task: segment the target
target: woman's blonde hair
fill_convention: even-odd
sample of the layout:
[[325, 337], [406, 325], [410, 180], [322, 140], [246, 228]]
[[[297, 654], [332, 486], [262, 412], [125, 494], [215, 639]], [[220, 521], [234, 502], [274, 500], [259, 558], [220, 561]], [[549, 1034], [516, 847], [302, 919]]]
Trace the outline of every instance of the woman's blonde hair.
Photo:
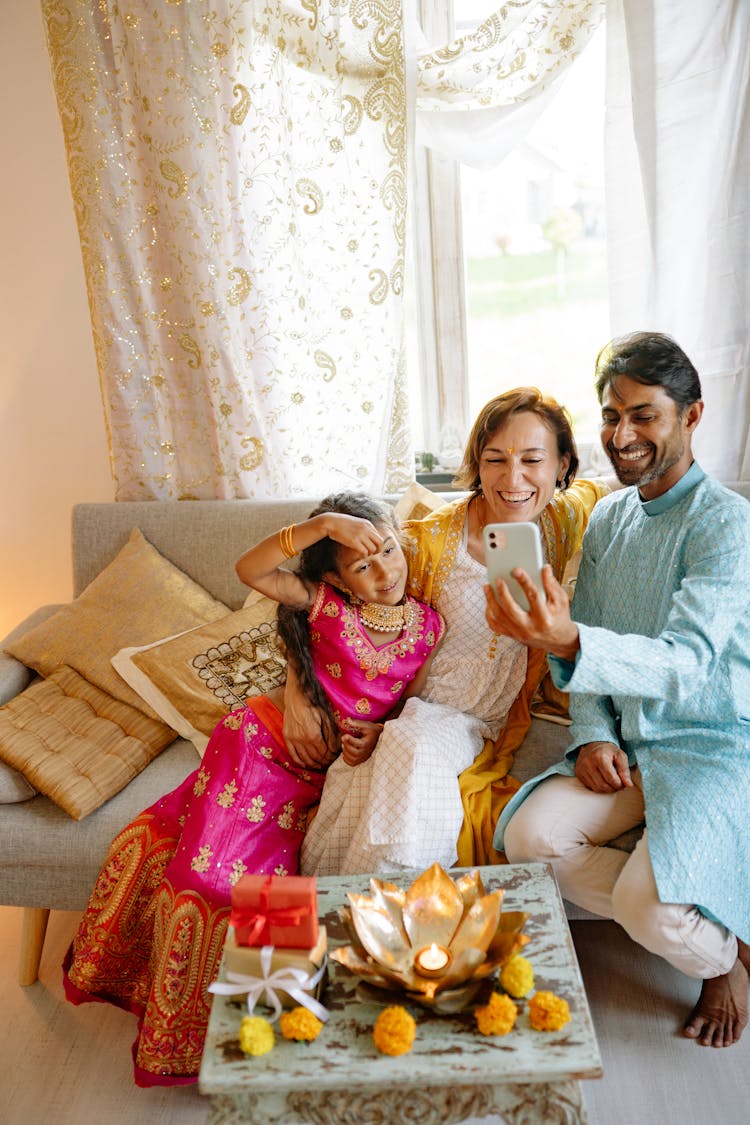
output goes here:
[[533, 413], [545, 424], [555, 437], [560, 458], [568, 453], [570, 461], [559, 487], [567, 488], [575, 477], [579, 462], [570, 416], [565, 408], [553, 398], [543, 395], [536, 387], [521, 387], [506, 392], [491, 399], [481, 410], [475, 421], [468, 439], [462, 462], [453, 481], [454, 486], [476, 492], [481, 489], [479, 471], [482, 452], [495, 432], [513, 416], [522, 413]]

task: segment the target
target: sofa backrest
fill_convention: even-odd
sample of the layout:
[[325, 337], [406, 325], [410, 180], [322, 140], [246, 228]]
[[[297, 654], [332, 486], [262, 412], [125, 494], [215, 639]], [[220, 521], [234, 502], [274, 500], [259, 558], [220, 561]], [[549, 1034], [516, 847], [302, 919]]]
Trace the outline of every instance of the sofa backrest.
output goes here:
[[285, 524], [303, 520], [315, 506], [315, 499], [283, 501], [247, 500], [148, 501], [76, 504], [72, 514], [72, 550], [74, 597], [78, 595], [115, 557], [127, 541], [132, 528], [137, 527], [156, 549], [214, 596], [232, 609], [241, 607], [250, 590], [235, 576], [235, 562], [246, 549]]
[[[126, 542], [132, 529], [137, 526], [149, 542], [173, 563], [231, 609], [240, 608], [249, 591], [235, 576], [235, 562], [246, 549], [284, 525], [303, 520], [318, 502], [315, 498], [289, 500], [206, 500], [82, 503], [74, 506], [72, 516], [72, 548], [74, 596], [78, 595], [114, 558]], [[728, 485], [750, 501], [750, 482], [733, 482]], [[444, 499], [450, 499], [454, 494], [444, 494]]]

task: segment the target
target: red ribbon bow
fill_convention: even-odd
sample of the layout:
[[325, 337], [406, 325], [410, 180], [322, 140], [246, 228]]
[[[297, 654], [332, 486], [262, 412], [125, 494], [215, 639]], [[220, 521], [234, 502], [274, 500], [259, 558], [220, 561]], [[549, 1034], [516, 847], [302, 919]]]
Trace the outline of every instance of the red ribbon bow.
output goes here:
[[273, 876], [269, 876], [260, 891], [258, 907], [236, 907], [232, 909], [229, 920], [236, 933], [239, 929], [250, 928], [242, 944], [249, 946], [268, 943], [271, 926], [286, 926], [297, 925], [312, 912], [310, 902], [300, 906], [269, 909], [269, 903]]

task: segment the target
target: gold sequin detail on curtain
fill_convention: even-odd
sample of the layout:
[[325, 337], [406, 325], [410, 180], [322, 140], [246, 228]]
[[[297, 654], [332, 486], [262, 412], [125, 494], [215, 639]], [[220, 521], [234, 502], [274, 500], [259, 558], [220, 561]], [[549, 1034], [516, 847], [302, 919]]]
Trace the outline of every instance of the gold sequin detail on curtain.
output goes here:
[[130, 3], [41, 0], [67, 153], [118, 500], [316, 495], [341, 487], [394, 492], [412, 478], [403, 343], [403, 280], [406, 203], [405, 79], [401, 4], [396, 0], [212, 3]]

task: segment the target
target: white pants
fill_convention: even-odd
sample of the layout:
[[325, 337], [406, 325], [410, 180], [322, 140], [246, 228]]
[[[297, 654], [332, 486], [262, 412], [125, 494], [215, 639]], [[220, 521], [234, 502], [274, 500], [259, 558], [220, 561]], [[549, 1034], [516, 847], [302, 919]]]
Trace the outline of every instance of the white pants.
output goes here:
[[546, 861], [553, 866], [563, 897], [594, 913], [617, 921], [636, 942], [689, 976], [700, 979], [712, 978], [728, 972], [736, 961], [738, 948], [735, 936], [723, 926], [706, 918], [694, 905], [660, 902], [648, 849], [648, 838], [645, 830], [632, 854], [607, 845], [618, 836], [645, 819], [640, 770], [631, 771], [634, 786], [614, 793], [595, 793], [573, 777], [556, 776], [545, 780], [535, 788], [511, 818], [504, 833], [505, 854], [510, 862]]
[[408, 868], [425, 868], [438, 861], [445, 869], [455, 864], [457, 855], [456, 843], [464, 816], [458, 777], [481, 750], [488, 730], [481, 720], [447, 706], [410, 697], [399, 717], [387, 722], [370, 759], [354, 767], [337, 758], [328, 770], [319, 809], [305, 838], [301, 853], [301, 872], [306, 875], [381, 873]]

